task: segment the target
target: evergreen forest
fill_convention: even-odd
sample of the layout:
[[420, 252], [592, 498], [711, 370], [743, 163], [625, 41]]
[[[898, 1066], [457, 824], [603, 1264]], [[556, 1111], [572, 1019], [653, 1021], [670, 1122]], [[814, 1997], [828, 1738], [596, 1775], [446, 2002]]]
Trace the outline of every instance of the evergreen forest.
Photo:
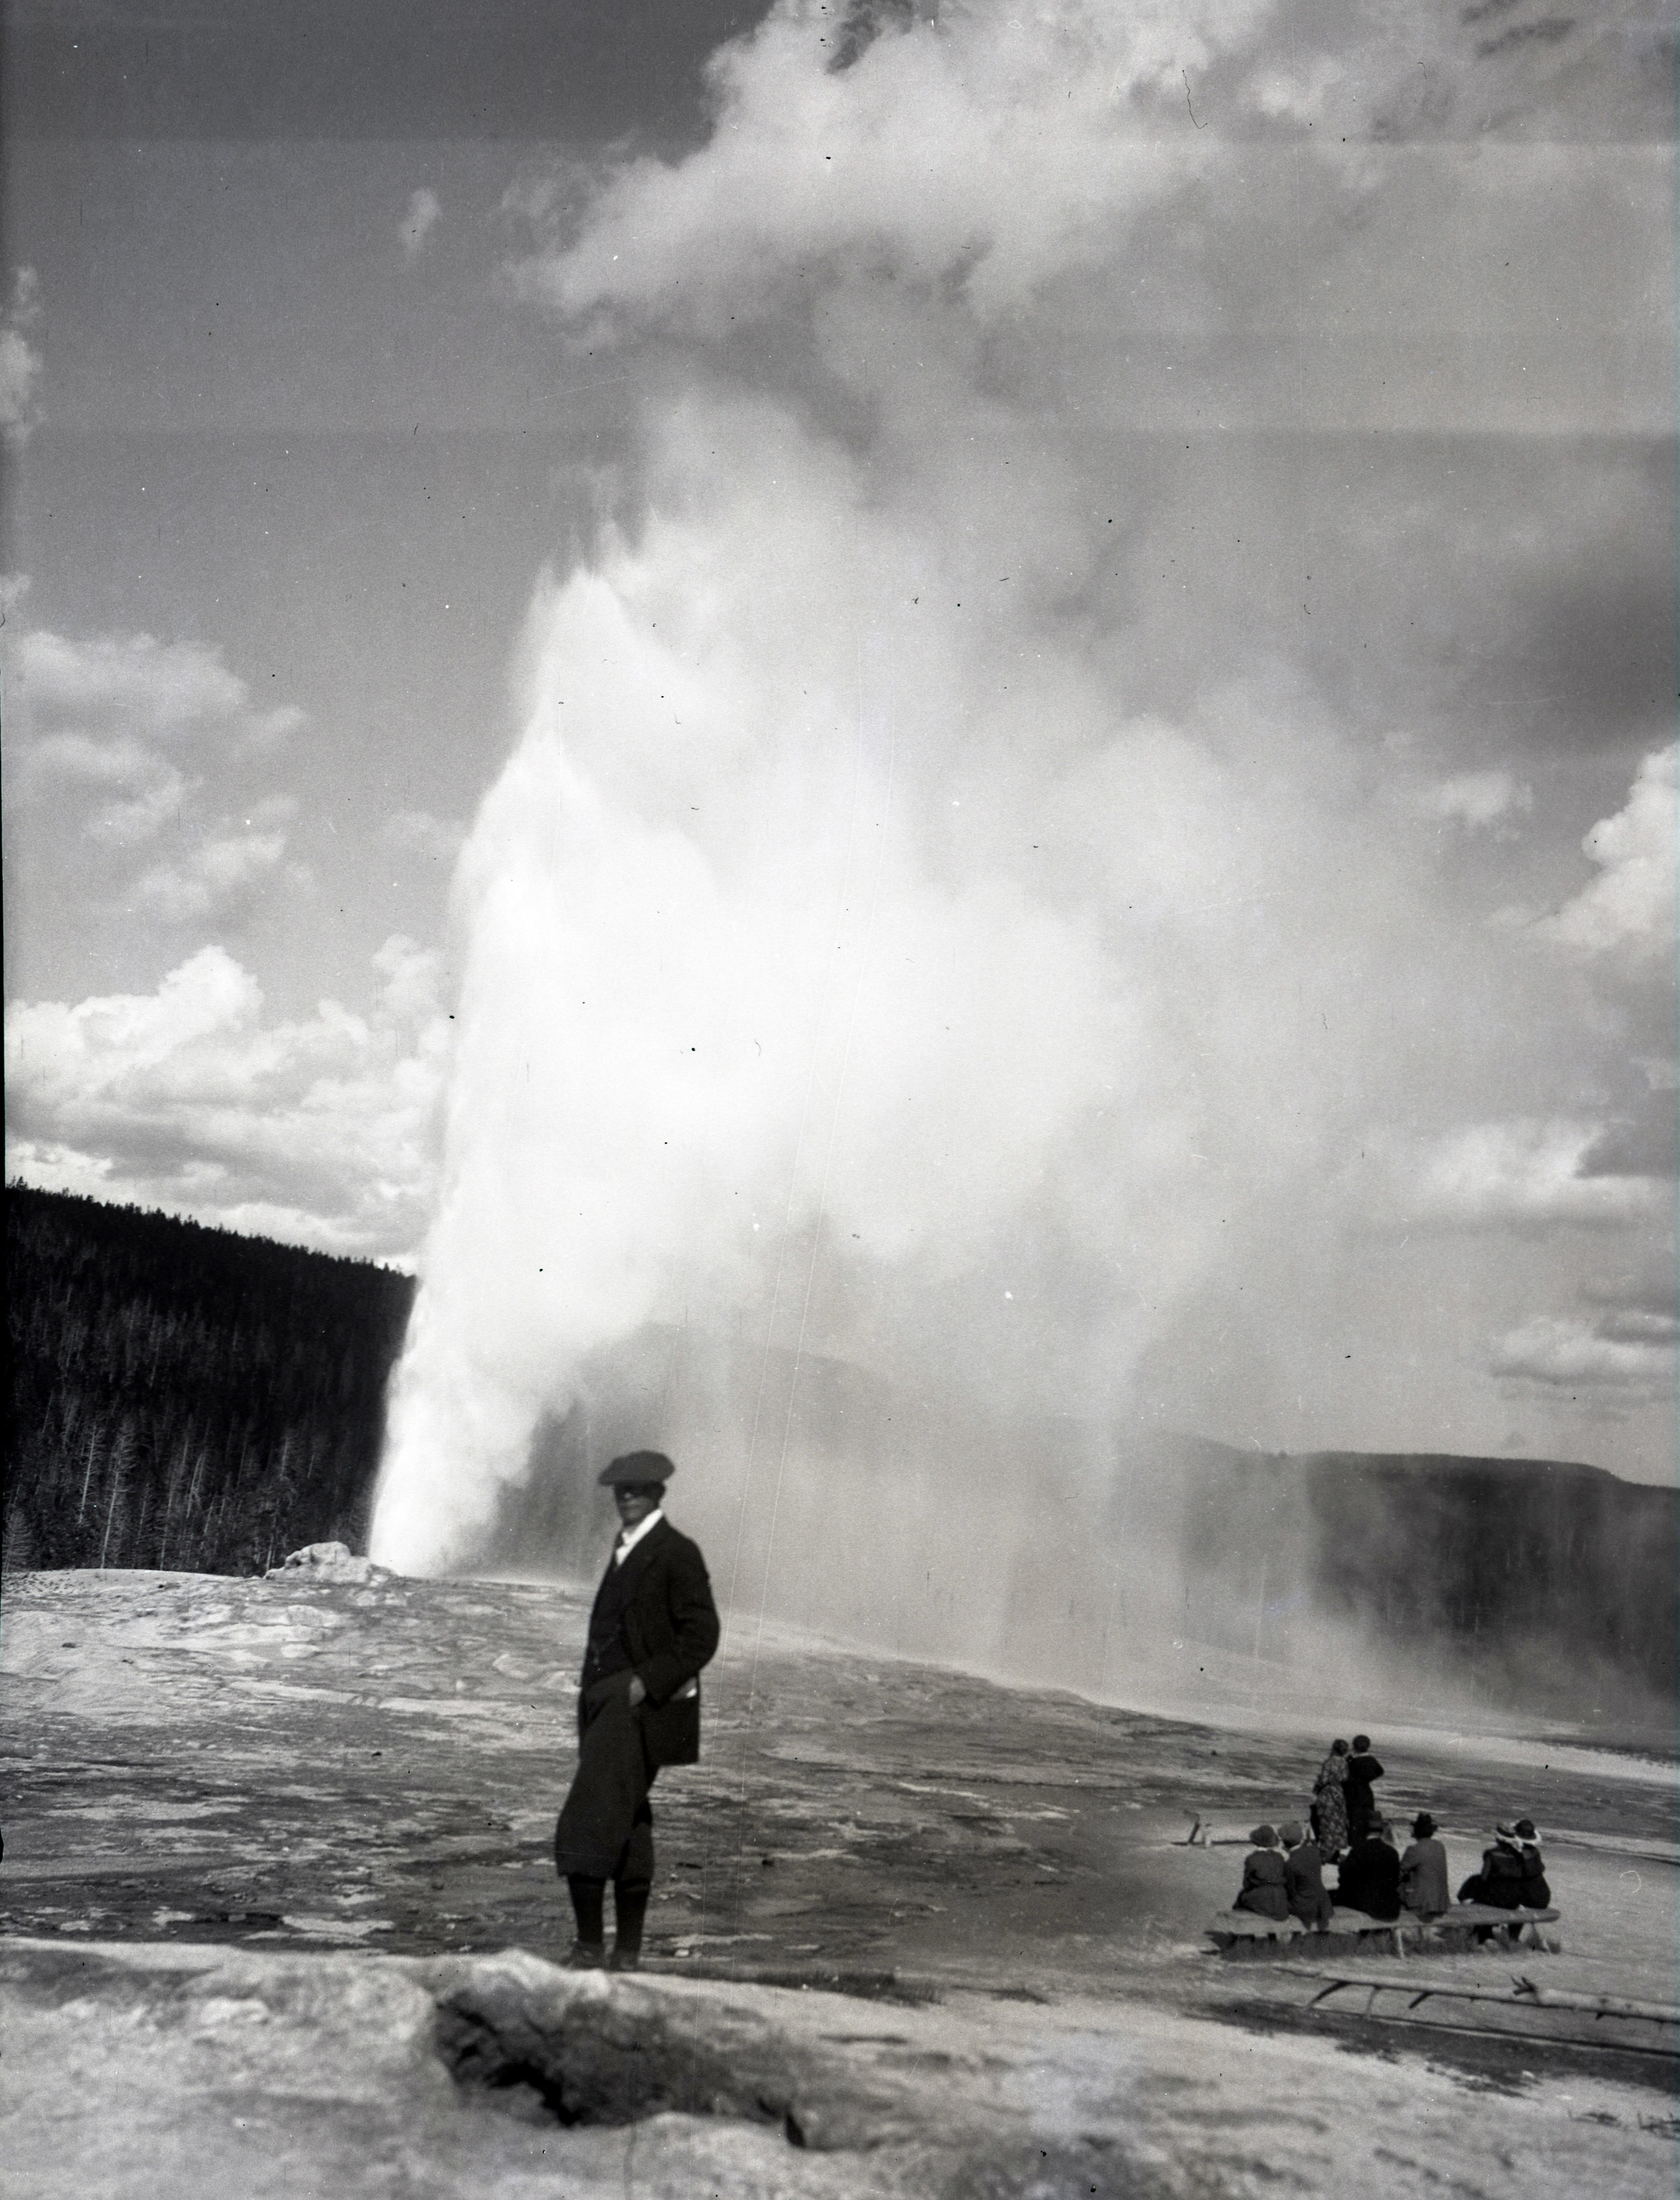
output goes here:
[[9, 1185], [5, 1201], [10, 1361], [3, 1562], [8, 1568], [137, 1567], [230, 1573], [260, 1572], [304, 1543], [333, 1538], [364, 1548], [382, 1436], [386, 1383], [405, 1331], [414, 1279], [394, 1271], [95, 1200]]

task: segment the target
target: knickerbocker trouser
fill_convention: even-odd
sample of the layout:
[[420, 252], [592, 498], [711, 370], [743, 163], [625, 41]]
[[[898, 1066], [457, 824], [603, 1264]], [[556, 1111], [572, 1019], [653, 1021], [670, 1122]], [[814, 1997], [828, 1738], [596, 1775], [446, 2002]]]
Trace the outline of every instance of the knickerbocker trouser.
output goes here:
[[556, 1824], [555, 1859], [560, 1876], [615, 1881], [622, 1891], [650, 1886], [654, 1869], [652, 1816], [648, 1794], [657, 1769], [648, 1764], [639, 1708], [628, 1705], [629, 1672], [610, 1676], [587, 1691], [580, 1706], [581, 1729], [577, 1770]]

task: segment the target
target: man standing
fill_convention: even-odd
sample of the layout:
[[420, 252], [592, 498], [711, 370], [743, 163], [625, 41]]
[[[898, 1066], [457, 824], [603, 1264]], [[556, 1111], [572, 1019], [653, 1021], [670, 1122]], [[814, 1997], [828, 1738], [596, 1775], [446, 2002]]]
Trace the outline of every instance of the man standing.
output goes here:
[[639, 1968], [644, 1921], [655, 1869], [650, 1788], [660, 1766], [695, 1763], [699, 1755], [699, 1672], [715, 1653], [721, 1630], [699, 1547], [665, 1520], [661, 1501], [674, 1467], [663, 1454], [642, 1450], [615, 1459], [598, 1479], [613, 1490], [621, 1529], [592, 1611], [579, 1695], [579, 1761], [575, 1778], [556, 1826], [556, 1868], [568, 1886], [576, 1920], [576, 1942], [567, 1961], [571, 1968], [601, 1968], [605, 1963], [604, 1912], [606, 1880], [614, 1881], [615, 1938], [610, 1967], [621, 1971]]

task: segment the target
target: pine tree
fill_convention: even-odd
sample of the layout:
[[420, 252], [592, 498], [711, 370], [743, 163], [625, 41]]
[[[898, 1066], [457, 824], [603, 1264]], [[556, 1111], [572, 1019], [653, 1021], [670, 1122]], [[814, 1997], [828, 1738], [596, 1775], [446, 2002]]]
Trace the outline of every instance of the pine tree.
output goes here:
[[9, 1533], [33, 1538], [32, 1564], [249, 1565], [365, 1516], [381, 1442], [384, 1382], [402, 1337], [412, 1282], [383, 1270], [103, 1204], [12, 1186], [7, 1197], [8, 1322], [12, 1342], [8, 1437]]

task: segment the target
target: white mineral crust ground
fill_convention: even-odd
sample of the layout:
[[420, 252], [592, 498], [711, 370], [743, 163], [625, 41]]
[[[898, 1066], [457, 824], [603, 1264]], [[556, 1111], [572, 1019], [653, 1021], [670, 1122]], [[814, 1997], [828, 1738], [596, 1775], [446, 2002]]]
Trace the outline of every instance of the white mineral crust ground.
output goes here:
[[[586, 1608], [581, 1593], [544, 1583], [334, 1580], [300, 1571], [260, 1581], [136, 1573], [9, 1576], [0, 1604], [6, 1749], [0, 2142], [7, 2200], [271, 2196], [1431, 2196], [1672, 2195], [1677, 2174], [1672, 2058], [1637, 2051], [1651, 2033], [1602, 2025], [1596, 2049], [1568, 2046], [1564, 2020], [1479, 2008], [1496, 2038], [1336, 2016], [1309, 2015], [1312, 1963], [1222, 1963], [1201, 1930], [1234, 1892], [1247, 1826], [1299, 1811], [1316, 1755], [1290, 1735], [1167, 1718], [733, 1628], [707, 1681], [707, 1760], [656, 1788], [661, 1866], [644, 1974], [615, 1979], [556, 1969], [571, 1934], [547, 1846], [572, 1765], [572, 1689]], [[1382, 1753], [1391, 1816], [1428, 1806], [1444, 1823], [1455, 1877], [1472, 1869], [1490, 1820], [1527, 1809], [1543, 1826], [1564, 1951], [1340, 1961], [1372, 1976], [1505, 1988], [1520, 1969], [1553, 1986], [1668, 2003], [1677, 1999], [1674, 1786], [1607, 1752], [1497, 1749], [1417, 1727]], [[1181, 1846], [1197, 1813], [1233, 1846]]]

